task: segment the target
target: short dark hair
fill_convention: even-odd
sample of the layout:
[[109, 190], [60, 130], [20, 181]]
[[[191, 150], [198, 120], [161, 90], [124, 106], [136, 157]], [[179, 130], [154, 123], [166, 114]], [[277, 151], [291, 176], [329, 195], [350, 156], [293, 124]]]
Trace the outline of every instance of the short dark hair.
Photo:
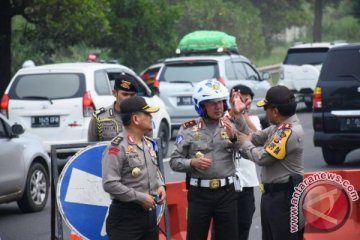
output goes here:
[[294, 101], [294, 103], [283, 104], [275, 105], [274, 107], [278, 109], [279, 113], [283, 116], [289, 117], [295, 114], [297, 105]]
[[122, 125], [123, 124], [126, 128], [126, 126], [130, 126], [131, 122], [131, 120], [132, 116], [136, 113], [127, 113], [125, 114], [121, 114]]
[[233, 91], [241, 90], [240, 91], [241, 94], [250, 95], [251, 97], [251, 101], [254, 97], [254, 94], [252, 90], [248, 87], [244, 85], [240, 84], [233, 86], [230, 91], [230, 98]]

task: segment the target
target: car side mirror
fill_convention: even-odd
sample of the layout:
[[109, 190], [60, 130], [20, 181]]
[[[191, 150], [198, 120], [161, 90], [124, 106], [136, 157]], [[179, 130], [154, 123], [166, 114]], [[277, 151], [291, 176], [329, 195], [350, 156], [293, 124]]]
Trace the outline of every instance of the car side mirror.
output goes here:
[[11, 129], [12, 133], [13, 136], [17, 136], [22, 134], [24, 133], [24, 129], [22, 125], [15, 123], [16, 124], [12, 125]]
[[268, 72], [262, 72], [261, 79], [264, 80], [270, 80], [271, 78], [271, 74]]

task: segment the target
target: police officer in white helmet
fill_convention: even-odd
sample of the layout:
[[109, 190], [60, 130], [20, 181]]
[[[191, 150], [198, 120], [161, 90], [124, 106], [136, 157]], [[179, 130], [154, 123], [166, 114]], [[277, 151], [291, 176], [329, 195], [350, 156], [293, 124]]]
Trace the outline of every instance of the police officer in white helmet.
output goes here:
[[233, 155], [238, 148], [234, 134], [229, 136], [226, 129], [228, 122], [224, 116], [224, 112], [228, 109], [227, 102], [230, 93], [222, 83], [215, 79], [211, 79], [202, 81], [195, 87], [193, 97], [195, 108], [200, 117], [183, 123], [176, 137], [175, 148], [171, 155], [170, 166], [174, 171], [185, 172], [189, 178], [188, 185], [188, 215], [187, 240], [207, 239], [210, 223], [212, 219], [215, 230], [215, 238], [220, 240], [225, 238], [230, 240], [237, 239], [238, 234], [237, 223], [237, 195], [235, 191], [233, 178], [235, 170]]

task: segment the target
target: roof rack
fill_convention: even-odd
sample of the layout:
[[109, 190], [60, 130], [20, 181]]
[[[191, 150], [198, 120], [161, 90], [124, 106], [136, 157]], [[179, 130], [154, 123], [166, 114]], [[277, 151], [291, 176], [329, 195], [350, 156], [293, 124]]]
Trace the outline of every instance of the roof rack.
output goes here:
[[200, 55], [223, 55], [240, 54], [238, 50], [239, 49], [231, 48], [222, 48], [203, 50], [182, 50], [178, 48], [177, 50], [176, 48], [176, 55], [181, 56]]

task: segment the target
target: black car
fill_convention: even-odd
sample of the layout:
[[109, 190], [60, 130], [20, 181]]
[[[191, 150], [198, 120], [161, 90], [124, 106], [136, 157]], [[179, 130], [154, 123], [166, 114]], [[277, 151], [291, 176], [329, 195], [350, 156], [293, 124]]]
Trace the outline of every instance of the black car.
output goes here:
[[317, 86], [314, 92], [313, 101], [313, 116], [314, 142], [315, 146], [321, 147], [325, 162], [330, 165], [344, 163], [347, 154], [356, 149], [360, 148], [360, 43], [341, 46], [332, 48], [329, 52], [321, 70]]

